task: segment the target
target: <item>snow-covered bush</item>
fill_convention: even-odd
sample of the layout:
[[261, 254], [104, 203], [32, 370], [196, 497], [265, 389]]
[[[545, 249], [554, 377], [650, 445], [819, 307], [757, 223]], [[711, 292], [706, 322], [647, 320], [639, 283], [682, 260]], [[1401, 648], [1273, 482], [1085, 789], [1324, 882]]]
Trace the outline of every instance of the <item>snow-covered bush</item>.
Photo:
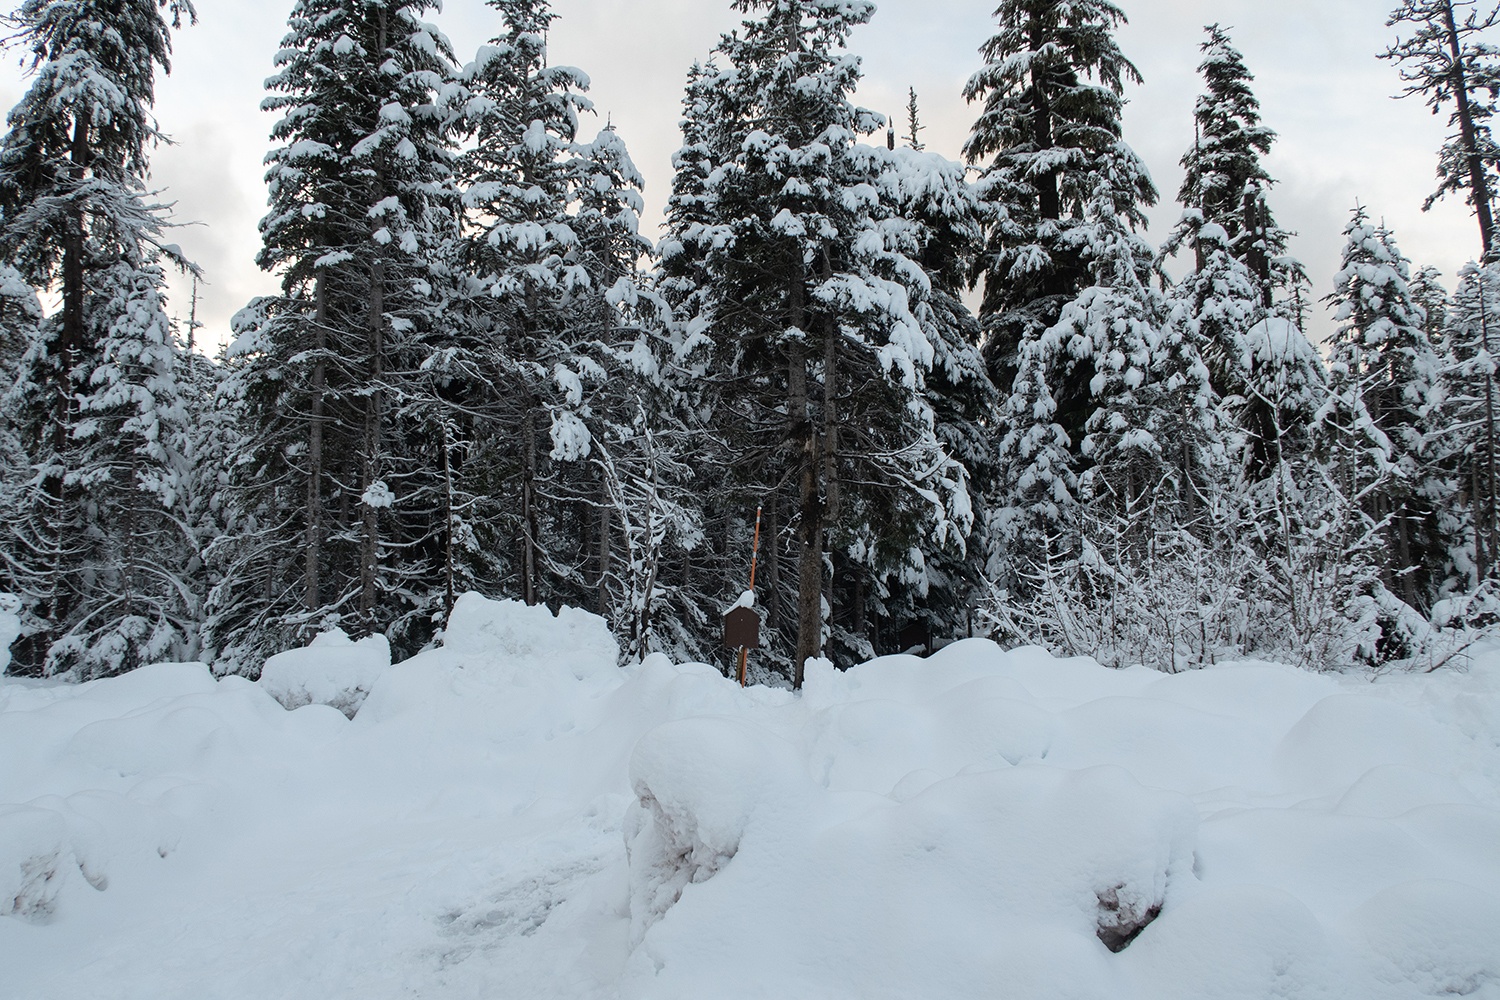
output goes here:
[[312, 704], [326, 705], [337, 709], [350, 718], [354, 717], [376, 681], [391, 665], [390, 643], [383, 635], [374, 635], [355, 642], [339, 628], [317, 635], [306, 648], [282, 653], [268, 659], [261, 672], [258, 684], [286, 709], [291, 710]]

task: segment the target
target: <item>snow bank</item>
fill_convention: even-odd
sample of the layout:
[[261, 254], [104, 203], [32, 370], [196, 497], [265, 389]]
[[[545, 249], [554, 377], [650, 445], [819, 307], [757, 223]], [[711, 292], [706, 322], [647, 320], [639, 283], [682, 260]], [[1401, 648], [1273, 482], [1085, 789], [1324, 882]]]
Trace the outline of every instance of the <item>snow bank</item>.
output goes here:
[[378, 677], [391, 666], [390, 642], [382, 635], [373, 635], [356, 642], [340, 629], [335, 628], [314, 638], [307, 648], [280, 653], [266, 660], [258, 684], [288, 711], [316, 703], [335, 708], [352, 719], [365, 700]]
[[[600, 618], [464, 596], [438, 647], [393, 667], [377, 645], [328, 639], [268, 662], [269, 681], [216, 680], [200, 665], [169, 665], [75, 687], [0, 680], [0, 914], [0, 961], [10, 993], [29, 998], [476, 997], [636, 998], [806, 996], [821, 1000], [941, 997], [1393, 1000], [1436, 995], [1500, 996], [1500, 653], [1482, 652], [1467, 671], [1355, 681], [1253, 663], [1169, 676], [963, 641], [926, 660], [889, 656], [844, 673], [814, 663], [804, 693], [736, 686], [703, 665], [674, 665], [659, 655], [626, 667]], [[367, 671], [367, 696], [351, 721], [327, 705], [345, 707], [357, 672]]]

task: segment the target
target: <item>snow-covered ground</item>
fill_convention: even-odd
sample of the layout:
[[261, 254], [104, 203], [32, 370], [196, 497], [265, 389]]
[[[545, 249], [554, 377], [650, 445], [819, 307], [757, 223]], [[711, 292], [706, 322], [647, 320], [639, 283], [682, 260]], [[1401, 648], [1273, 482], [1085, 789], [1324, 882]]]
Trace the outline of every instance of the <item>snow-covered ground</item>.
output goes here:
[[5, 1000], [383, 998], [962, 998], [1404, 998], [1453, 995], [1500, 999], [1500, 650], [1476, 654], [1468, 670], [1369, 679], [1317, 676], [1271, 665], [1231, 665], [1175, 677], [963, 642], [930, 659], [886, 658], [843, 674], [812, 668], [805, 693], [736, 687], [709, 668], [655, 660], [621, 671], [602, 622], [580, 612], [547, 613], [470, 597], [460, 602], [443, 648], [391, 668], [384, 645], [332, 637], [274, 660], [263, 684], [213, 679], [202, 665], [160, 666], [74, 688], [0, 679], [0, 914], [0, 994]]

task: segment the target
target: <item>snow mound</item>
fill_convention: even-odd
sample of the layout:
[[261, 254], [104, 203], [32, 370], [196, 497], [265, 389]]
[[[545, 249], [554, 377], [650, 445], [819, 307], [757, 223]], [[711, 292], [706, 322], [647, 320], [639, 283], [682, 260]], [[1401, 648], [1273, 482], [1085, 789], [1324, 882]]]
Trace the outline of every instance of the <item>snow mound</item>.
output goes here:
[[561, 609], [555, 617], [546, 607], [530, 607], [514, 600], [494, 601], [470, 592], [456, 601], [442, 639], [442, 648], [469, 661], [507, 661], [515, 670], [542, 671], [562, 667], [579, 679], [605, 677], [617, 666], [619, 648], [603, 618], [568, 606]]
[[[889, 656], [844, 672], [812, 662], [804, 692], [740, 687], [710, 667], [653, 656], [626, 667], [600, 618], [464, 596], [439, 646], [392, 666], [378, 644], [331, 637], [273, 660], [260, 684], [179, 663], [76, 686], [0, 677], [0, 958], [6, 995], [44, 1000], [103, 995], [128, 1000], [544, 997], [583, 1000], [785, 996], [840, 1000], [928, 997], [1387, 1000], [1449, 995], [1500, 998], [1500, 651], [1477, 650], [1468, 670], [1365, 678], [1314, 675], [1268, 664], [1234, 664], [1173, 676], [966, 640], [925, 659]], [[286, 712], [291, 695], [342, 705], [364, 663], [369, 692], [352, 720], [322, 702]]]
[[292, 710], [314, 704], [333, 707], [352, 719], [366, 699], [375, 682], [392, 665], [389, 641], [382, 635], [372, 635], [356, 642], [339, 628], [317, 635], [306, 648], [281, 653], [266, 660], [258, 684], [286, 709]]

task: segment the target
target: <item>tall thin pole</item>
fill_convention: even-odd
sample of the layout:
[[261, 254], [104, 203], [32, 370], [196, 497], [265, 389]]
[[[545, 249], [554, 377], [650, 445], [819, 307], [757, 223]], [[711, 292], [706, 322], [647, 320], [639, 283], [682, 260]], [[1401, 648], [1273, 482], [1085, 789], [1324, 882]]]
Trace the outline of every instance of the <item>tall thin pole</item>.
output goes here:
[[[750, 575], [749, 590], [753, 597], [755, 587], [755, 582], [758, 563], [758, 551], [761, 529], [763, 507], [758, 506], [752, 553], [752, 563]], [[739, 666], [739, 678], [742, 688], [747, 686], [748, 647], [742, 646], [740, 651]]]

